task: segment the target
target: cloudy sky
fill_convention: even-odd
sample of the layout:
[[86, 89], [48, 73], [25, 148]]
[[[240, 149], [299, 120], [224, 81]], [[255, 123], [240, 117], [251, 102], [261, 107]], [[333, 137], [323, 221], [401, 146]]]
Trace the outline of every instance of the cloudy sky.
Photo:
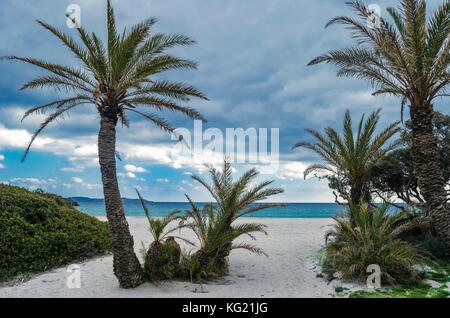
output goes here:
[[[152, 16], [159, 18], [153, 32], [180, 33], [193, 37], [198, 43], [191, 47], [172, 50], [175, 55], [197, 61], [200, 69], [193, 71], [171, 72], [163, 75], [165, 79], [185, 82], [195, 86], [209, 97], [209, 102], [194, 100], [188, 104], [198, 110], [209, 120], [202, 129], [217, 128], [225, 134], [227, 128], [279, 128], [279, 169], [260, 176], [260, 180], [273, 179], [276, 185], [286, 190], [273, 201], [306, 202], [332, 202], [334, 199], [325, 182], [314, 179], [303, 180], [303, 171], [308, 164], [321, 160], [306, 150], [291, 151], [292, 145], [299, 141], [312, 141], [303, 128], [321, 129], [329, 125], [340, 127], [345, 110], [350, 109], [355, 119], [382, 106], [382, 126], [400, 118], [399, 100], [389, 97], [371, 97], [371, 89], [366, 83], [351, 79], [336, 78], [334, 67], [327, 65], [307, 67], [308, 60], [331, 49], [340, 48], [352, 43], [348, 31], [341, 27], [323, 28], [327, 21], [334, 16], [351, 13], [342, 0], [133, 0], [124, 1], [113, 0], [119, 28], [126, 27]], [[96, 135], [99, 127], [99, 119], [92, 105], [82, 106], [63, 120], [48, 127], [35, 142], [25, 163], [19, 163], [31, 135], [44, 117], [39, 115], [20, 121], [26, 108], [46, 103], [58, 97], [58, 93], [48, 90], [18, 91], [24, 82], [44, 73], [31, 66], [3, 61], [0, 66], [0, 181], [33, 189], [41, 188], [66, 196], [102, 197], [102, 189], [97, 157]], [[186, 192], [199, 201], [209, 200], [208, 194], [189, 178], [192, 174], [205, 175], [205, 166], [173, 151], [181, 145], [142, 119], [132, 117], [131, 128], [118, 128], [118, 150], [123, 159], [117, 166], [122, 196], [135, 197], [134, 188], [138, 187], [147, 199], [157, 201], [183, 201]], [[77, 32], [66, 27], [65, 14], [68, 4], [79, 4], [82, 26], [105, 37], [105, 0], [20, 0], [1, 0], [0, 7], [0, 56], [12, 54], [43, 59], [63, 64], [76, 65], [71, 55], [52, 35], [34, 22], [39, 18], [75, 36]], [[194, 123], [180, 115], [166, 113], [173, 126], [193, 130]], [[383, 17], [387, 15], [386, 8], [397, 4], [396, 0], [371, 1], [379, 6]], [[214, 163], [222, 156], [218, 153], [203, 155]], [[249, 165], [236, 165], [236, 177]], [[428, 4], [431, 10], [439, 5], [440, 1], [430, 0]], [[442, 102], [435, 106], [443, 112]]]

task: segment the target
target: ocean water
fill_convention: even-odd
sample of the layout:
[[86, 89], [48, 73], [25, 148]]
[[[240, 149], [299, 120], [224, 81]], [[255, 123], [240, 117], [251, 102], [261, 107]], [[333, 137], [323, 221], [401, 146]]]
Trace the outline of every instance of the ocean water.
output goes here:
[[[333, 203], [288, 203], [286, 207], [269, 208], [249, 215], [247, 217], [290, 218], [326, 218], [343, 212], [343, 207]], [[191, 208], [188, 202], [147, 202], [147, 206], [152, 216], [164, 216], [174, 210], [186, 210]], [[103, 200], [96, 200], [94, 201], [84, 202], [76, 201], [81, 205], [76, 208], [85, 213], [94, 216], [105, 216], [105, 209]], [[125, 215], [130, 216], [145, 216], [144, 211], [139, 201], [135, 200], [124, 200]], [[204, 203], [197, 203], [199, 207], [203, 207]]]

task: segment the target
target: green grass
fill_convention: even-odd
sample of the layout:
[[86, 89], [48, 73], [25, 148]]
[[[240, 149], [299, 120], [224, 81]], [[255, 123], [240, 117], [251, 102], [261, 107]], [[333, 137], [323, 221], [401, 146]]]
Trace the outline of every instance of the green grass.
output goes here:
[[437, 265], [433, 264], [428, 266], [432, 269], [428, 271], [423, 271], [422, 274], [425, 278], [430, 279], [442, 284], [446, 284], [446, 283], [450, 282], [450, 262], [446, 260], [441, 260], [439, 261], [438, 261]]
[[391, 289], [385, 290], [376, 290], [372, 292], [364, 291], [358, 291], [354, 292], [349, 295], [350, 298], [450, 298], [450, 292], [445, 290], [446, 286], [444, 285], [438, 288], [434, 288], [426, 284], [424, 284], [416, 287], [395, 287]]

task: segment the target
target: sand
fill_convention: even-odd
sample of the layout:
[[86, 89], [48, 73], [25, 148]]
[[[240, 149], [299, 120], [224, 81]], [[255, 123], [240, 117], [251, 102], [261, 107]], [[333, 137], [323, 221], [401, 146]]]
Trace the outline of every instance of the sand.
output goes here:
[[[245, 218], [245, 222], [265, 223], [268, 227], [268, 236], [258, 233], [254, 242], [267, 253], [268, 257], [255, 255], [243, 250], [234, 250], [229, 257], [230, 274], [219, 281], [202, 285], [181, 281], [168, 281], [159, 286], [146, 283], [134, 289], [120, 289], [113, 273], [111, 255], [96, 258], [79, 263], [81, 270], [81, 288], [69, 289], [66, 284], [68, 276], [67, 266], [34, 276], [29, 280], [15, 286], [0, 287], [0, 297], [160, 297], [190, 298], [195, 297], [330, 297], [334, 292], [335, 284], [329, 284], [322, 278], [316, 276], [320, 270], [317, 264], [317, 253], [324, 243], [324, 235], [333, 223], [333, 219], [325, 218], [320, 219], [304, 218]], [[147, 247], [151, 242], [147, 220], [143, 217], [127, 217], [134, 238], [136, 251], [140, 258], [141, 240]], [[187, 230], [182, 235], [194, 240], [193, 233]], [[253, 241], [246, 236], [242, 241]]]

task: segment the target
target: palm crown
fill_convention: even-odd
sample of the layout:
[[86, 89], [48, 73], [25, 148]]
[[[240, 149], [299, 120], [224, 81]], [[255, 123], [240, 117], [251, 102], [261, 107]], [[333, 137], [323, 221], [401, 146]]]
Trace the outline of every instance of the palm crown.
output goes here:
[[[343, 123], [343, 134], [341, 135], [331, 127], [327, 127], [324, 134], [314, 130], [308, 129], [305, 130], [317, 139], [315, 143], [300, 142], [294, 145], [293, 149], [300, 147], [305, 147], [315, 152], [325, 160], [326, 164], [314, 164], [308, 167], [304, 172], [304, 177], [315, 171], [321, 171], [330, 172], [335, 175], [343, 174], [351, 186], [361, 185], [364, 179], [371, 168], [384, 158], [387, 153], [397, 147], [401, 142], [397, 141], [383, 148], [387, 141], [400, 130], [398, 122], [391, 124], [377, 135], [374, 135], [376, 127], [380, 117], [380, 109], [371, 114], [364, 123], [364, 114], [359, 122], [356, 138], [353, 133], [351, 116], [349, 110], [346, 111]], [[359, 197], [355, 199], [359, 202]]]
[[228, 248], [228, 252], [234, 249], [245, 249], [258, 254], [265, 254], [260, 248], [250, 244], [244, 243], [233, 244], [232, 242], [241, 235], [259, 232], [266, 234], [265, 225], [261, 224], [251, 223], [240, 224], [235, 226], [231, 226], [225, 229], [226, 223], [226, 218], [224, 215], [215, 213], [213, 204], [206, 204], [203, 209], [198, 208], [188, 195], [187, 198], [191, 205], [191, 209], [186, 211], [186, 217], [191, 219], [191, 222], [184, 221], [181, 225], [192, 229], [200, 242], [200, 250], [207, 255], [215, 254], [220, 255], [220, 254], [224, 248]]
[[348, 76], [368, 80], [378, 89], [372, 94], [392, 94], [402, 98], [402, 108], [408, 100], [412, 105], [423, 106], [429, 105], [436, 97], [441, 96], [450, 80], [448, 65], [450, 61], [450, 50], [448, 38], [450, 31], [450, 1], [445, 1], [427, 23], [426, 14], [426, 2], [415, 0], [402, 0], [399, 10], [388, 8], [388, 12], [394, 21], [395, 27], [379, 16], [379, 26], [373, 29], [367, 26], [365, 21], [370, 18], [370, 12], [361, 1], [353, 1], [347, 2], [355, 11], [362, 21], [343, 16], [337, 17], [329, 21], [326, 27], [335, 24], [342, 24], [348, 26], [357, 42], [358, 46], [331, 51], [312, 60], [308, 65], [312, 65], [324, 62], [333, 64], [339, 67], [338, 76]]
[[177, 101], [187, 102], [193, 96], [206, 99], [205, 95], [193, 87], [180, 83], [172, 83], [162, 80], [153, 80], [148, 77], [172, 69], [197, 68], [196, 62], [165, 54], [166, 50], [175, 46], [185, 46], [195, 43], [191, 38], [177, 34], [171, 35], [159, 34], [151, 35], [150, 31], [157, 19], [151, 18], [134, 26], [128, 31], [124, 31], [121, 36], [117, 33], [113, 9], [109, 0], [107, 4], [107, 26], [108, 36], [106, 45], [93, 33], [89, 33], [77, 24], [77, 28], [82, 45], [78, 43], [70, 36], [41, 21], [36, 21], [62, 41], [82, 64], [82, 69], [50, 63], [36, 59], [13, 56], [6, 57], [7, 59], [22, 61], [37, 66], [50, 72], [51, 74], [34, 79], [26, 83], [21, 89], [42, 88], [48, 87], [69, 92], [71, 97], [59, 99], [46, 104], [33, 107], [26, 112], [22, 120], [33, 113], [42, 113], [53, 110], [34, 134], [24, 155], [25, 158], [34, 140], [46, 126], [77, 106], [84, 104], [93, 104], [100, 114], [114, 119], [118, 118], [126, 126], [130, 126], [126, 113], [131, 112], [139, 114], [166, 131], [174, 131], [169, 123], [154, 113], [149, 113], [140, 109], [146, 107], [158, 111], [168, 110], [180, 112], [192, 118], [206, 120], [195, 109], [178, 105]]
[[232, 177], [232, 168], [229, 161], [225, 158], [222, 171], [212, 168], [209, 170], [212, 181], [212, 185], [205, 180], [197, 176], [191, 177], [205, 187], [217, 203], [214, 207], [217, 213], [226, 216], [226, 223], [230, 224], [238, 218], [242, 216], [272, 207], [284, 206], [282, 204], [266, 203], [255, 204], [255, 202], [264, 200], [269, 197], [283, 192], [283, 190], [278, 188], [268, 188], [274, 181], [265, 181], [252, 187], [252, 183], [259, 173], [255, 168], [251, 169], [245, 172], [238, 180], [234, 181]]

